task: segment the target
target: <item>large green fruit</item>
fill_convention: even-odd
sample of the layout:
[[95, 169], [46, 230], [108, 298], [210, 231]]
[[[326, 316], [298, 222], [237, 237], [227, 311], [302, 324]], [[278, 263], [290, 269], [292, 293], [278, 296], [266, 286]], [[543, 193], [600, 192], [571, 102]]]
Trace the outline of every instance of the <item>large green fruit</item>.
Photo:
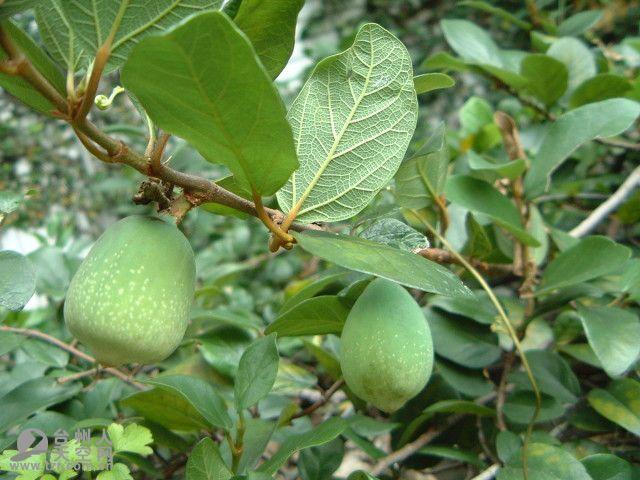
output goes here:
[[71, 333], [90, 349], [101, 364], [114, 366], [126, 363], [152, 363], [162, 360], [171, 354], [182, 340], [187, 324], [194, 293], [195, 267], [193, 252], [186, 238], [176, 227], [156, 218], [139, 216], [130, 216], [116, 223], [107, 229], [95, 244], [73, 278], [68, 291], [64, 309], [66, 323]]
[[394, 412], [423, 389], [431, 374], [433, 366], [433, 348], [430, 330], [421, 308], [404, 288], [390, 281], [383, 279], [375, 279], [364, 291], [355, 303], [348, 316], [342, 333], [340, 359], [343, 375], [347, 385], [355, 394], [383, 411]]

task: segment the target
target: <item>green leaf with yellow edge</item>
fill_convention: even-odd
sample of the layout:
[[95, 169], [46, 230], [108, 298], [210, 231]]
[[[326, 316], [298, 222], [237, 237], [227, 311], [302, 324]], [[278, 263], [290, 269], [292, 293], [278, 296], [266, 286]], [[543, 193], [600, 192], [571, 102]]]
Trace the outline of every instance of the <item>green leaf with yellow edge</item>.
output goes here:
[[290, 127], [286, 119], [284, 106], [269, 76], [257, 59], [251, 45], [244, 34], [222, 12], [209, 12], [197, 15], [162, 35], [146, 38], [134, 48], [122, 72], [122, 81], [138, 98], [151, 118], [160, 128], [183, 138], [191, 144], [210, 162], [226, 164], [241, 188], [266, 196], [275, 193], [287, 180], [298, 165]]
[[[585, 468], [577, 459], [564, 449], [546, 444], [540, 443], [533, 443], [528, 446], [526, 453], [529, 480], [557, 479], [586, 480], [593, 480], [587, 472]], [[512, 455], [507, 463], [498, 473], [497, 480], [522, 480], [525, 478], [523, 473], [522, 454], [520, 450]]]
[[640, 382], [628, 378], [613, 381], [606, 389], [594, 389], [590, 391], [587, 397], [590, 405], [601, 415], [611, 421], [619, 425], [637, 436], [640, 436]]

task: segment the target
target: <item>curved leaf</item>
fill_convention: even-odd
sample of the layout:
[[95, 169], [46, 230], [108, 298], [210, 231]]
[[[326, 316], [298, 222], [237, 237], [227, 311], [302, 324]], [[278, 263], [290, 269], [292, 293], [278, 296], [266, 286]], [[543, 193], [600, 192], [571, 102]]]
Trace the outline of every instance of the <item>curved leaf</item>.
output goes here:
[[388, 31], [375, 24], [367, 24], [360, 29], [352, 46], [342, 53], [326, 58], [318, 64], [290, 109], [289, 116], [295, 138], [300, 167], [278, 194], [278, 201], [284, 212], [293, 212], [302, 223], [346, 220], [361, 211], [395, 174], [406, 151], [415, 128], [417, 119], [417, 100], [413, 82], [411, 60], [405, 46]]
[[34, 268], [31, 262], [25, 257], [17, 252], [9, 251], [2, 251], [0, 254], [0, 305], [10, 310], [20, 310], [29, 300], [35, 292], [36, 282], [36, 277]]

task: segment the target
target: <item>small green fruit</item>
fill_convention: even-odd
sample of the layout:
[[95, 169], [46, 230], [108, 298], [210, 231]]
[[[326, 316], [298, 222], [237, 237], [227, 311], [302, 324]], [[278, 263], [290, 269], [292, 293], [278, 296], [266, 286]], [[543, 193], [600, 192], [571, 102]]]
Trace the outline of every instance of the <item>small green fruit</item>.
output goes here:
[[127, 363], [153, 363], [164, 359], [176, 349], [184, 335], [194, 294], [195, 278], [195, 266], [193, 252], [186, 238], [176, 227], [156, 218], [137, 216], [130, 216], [116, 223], [107, 229], [95, 244], [73, 278], [68, 291], [64, 309], [66, 323], [71, 333], [90, 349], [101, 364], [115, 366]]
[[347, 385], [355, 394], [385, 412], [394, 412], [422, 390], [430, 377], [433, 366], [433, 348], [430, 330], [422, 310], [408, 292], [401, 286], [385, 279], [375, 279], [363, 292], [355, 303], [346, 320], [342, 334], [340, 361], [343, 375]]

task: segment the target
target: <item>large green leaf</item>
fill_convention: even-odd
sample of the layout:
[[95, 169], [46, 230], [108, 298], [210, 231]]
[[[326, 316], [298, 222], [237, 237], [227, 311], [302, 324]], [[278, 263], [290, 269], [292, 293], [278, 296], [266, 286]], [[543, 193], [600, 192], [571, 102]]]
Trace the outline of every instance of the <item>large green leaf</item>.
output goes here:
[[175, 393], [186, 399], [211, 426], [226, 429], [231, 428], [232, 422], [228, 414], [224, 401], [217, 393], [211, 385], [196, 377], [184, 375], [172, 375], [168, 376], [161, 376], [146, 382], [158, 388]]
[[410, 158], [402, 163], [395, 176], [396, 194], [398, 205], [408, 208], [417, 209], [432, 205], [435, 197], [439, 197], [444, 189], [447, 173], [449, 158], [445, 135], [445, 125], [441, 123], [434, 133], [420, 149]]
[[238, 410], [251, 407], [267, 395], [273, 386], [277, 376], [279, 356], [276, 344], [276, 334], [271, 334], [255, 341], [246, 349], [240, 360], [235, 383], [235, 399]]
[[527, 196], [531, 198], [544, 192], [550, 180], [551, 173], [575, 151], [581, 144], [599, 137], [609, 137], [622, 133], [631, 126], [640, 113], [640, 103], [625, 99], [610, 99], [600, 102], [592, 103], [570, 111], [560, 116], [557, 121], [549, 126], [529, 170], [525, 178], [525, 187]]
[[248, 40], [222, 12], [211, 12], [198, 15], [163, 35], [146, 38], [134, 48], [122, 72], [123, 84], [136, 95], [151, 117], [162, 129], [182, 137], [194, 146], [209, 162], [226, 164], [240, 185], [247, 190], [253, 190], [262, 195], [271, 195], [283, 185], [297, 165], [291, 130], [286, 120], [284, 107], [267, 73], [258, 61]]
[[2, 407], [0, 410], [0, 433], [4, 432], [37, 411], [44, 408], [64, 401], [74, 396], [79, 392], [81, 385], [76, 382], [60, 385], [55, 378], [48, 377], [39, 377], [23, 383], [5, 395], [0, 398], [0, 404]]
[[304, 0], [243, 0], [235, 17], [234, 21], [247, 36], [251, 42], [257, 54], [270, 76], [275, 79], [284, 68], [293, 50], [295, 38], [295, 31], [298, 15], [304, 3]]
[[315, 255], [328, 261], [333, 262], [343, 267], [389, 279], [409, 287], [416, 288], [429, 292], [450, 296], [467, 296], [472, 294], [453, 273], [444, 267], [417, 255], [364, 239], [349, 236], [317, 231], [309, 231], [302, 233], [294, 233], [295, 238], [302, 248]]
[[602, 389], [595, 389], [589, 392], [588, 397], [589, 404], [602, 416], [640, 437], [640, 384], [638, 381], [628, 378], [613, 381], [606, 390]]
[[289, 119], [292, 125], [300, 167], [278, 194], [278, 201], [283, 211], [295, 213], [300, 221], [307, 223], [318, 221], [337, 221], [352, 217], [367, 206], [380, 189], [386, 185], [396, 172], [412, 137], [417, 122], [417, 100], [414, 87], [411, 60], [405, 46], [388, 31], [375, 24], [367, 24], [360, 29], [352, 46], [342, 53], [326, 58], [318, 64], [289, 110]]
[[303, 449], [321, 445], [329, 442], [342, 433], [348, 425], [343, 418], [333, 417], [313, 429], [306, 432], [291, 435], [286, 438], [276, 453], [268, 460], [263, 463], [258, 469], [259, 472], [274, 474], [284, 463], [288, 458], [296, 452]]
[[205, 438], [199, 442], [191, 452], [188, 458], [186, 469], [186, 480], [227, 480], [232, 477], [232, 474], [224, 462], [220, 454], [218, 447], [211, 438]]
[[583, 105], [617, 97], [621, 97], [632, 88], [631, 83], [624, 76], [608, 73], [602, 73], [588, 79], [576, 88], [569, 101], [570, 108], [575, 108]]
[[528, 83], [526, 87], [527, 91], [533, 95], [547, 106], [553, 105], [566, 92], [568, 85], [568, 72], [566, 66], [558, 60], [550, 56], [542, 54], [533, 54], [528, 56], [522, 61], [521, 68], [521, 74], [528, 79]]
[[604, 275], [620, 272], [621, 268], [630, 257], [631, 251], [626, 247], [615, 242], [607, 237], [599, 236], [590, 236], [579, 241], [579, 243], [562, 252], [550, 262], [543, 274], [540, 286], [537, 290], [537, 294], [547, 293], [555, 289], [572, 285], [594, 279]]
[[338, 296], [325, 295], [307, 299], [296, 305], [276, 318], [274, 322], [267, 327], [265, 333], [277, 333], [279, 337], [288, 336], [318, 335], [331, 333], [338, 334], [342, 331], [349, 309]]
[[637, 315], [631, 311], [618, 308], [597, 306], [588, 308], [581, 306], [578, 310], [588, 341], [607, 374], [612, 377], [616, 377], [625, 373], [636, 361], [640, 354], [640, 321]]
[[490, 216], [496, 224], [508, 231], [525, 244], [532, 246], [539, 246], [539, 242], [523, 228], [518, 211], [514, 203], [488, 183], [472, 177], [463, 175], [455, 175], [448, 179], [445, 190], [446, 196], [450, 201], [472, 211]]
[[[39, 28], [46, 45], [52, 55], [58, 62], [75, 68], [79, 62], [90, 62], [102, 44], [106, 41], [115, 20], [125, 0], [93, 0], [89, 2], [81, 0], [40, 0], [36, 6], [36, 16]], [[148, 34], [166, 30], [197, 11], [220, 8], [221, 0], [126, 0], [122, 19], [112, 44], [112, 50], [106, 71], [114, 69], [124, 64], [133, 46]]]
[[0, 306], [4, 307], [10, 310], [20, 310], [29, 300], [35, 292], [36, 280], [35, 272], [32, 264], [27, 258], [17, 252], [9, 251], [0, 251]]
[[[564, 449], [541, 443], [530, 444], [526, 452], [527, 458], [527, 466], [528, 478], [531, 480], [563, 480], [567, 479], [576, 480], [592, 480], [585, 468], [577, 459]], [[497, 480], [520, 480], [525, 478], [523, 474], [522, 453], [519, 451], [511, 455], [509, 460], [505, 466], [499, 472], [497, 476]]]
[[575, 36], [579, 35], [596, 24], [603, 16], [603, 10], [584, 10], [586, 11], [579, 12], [562, 21], [558, 27], [558, 32], [559, 36]]
[[[22, 53], [54, 87], [59, 93], [66, 95], [65, 81], [62, 73], [42, 49], [34, 42], [32, 38], [11, 21], [3, 21], [2, 26], [6, 33], [16, 45]], [[47, 114], [51, 114], [56, 107], [24, 79], [18, 76], [0, 72], [0, 86], [30, 107]], [[7, 56], [6, 52], [0, 46], [0, 61], [5, 60]]]

